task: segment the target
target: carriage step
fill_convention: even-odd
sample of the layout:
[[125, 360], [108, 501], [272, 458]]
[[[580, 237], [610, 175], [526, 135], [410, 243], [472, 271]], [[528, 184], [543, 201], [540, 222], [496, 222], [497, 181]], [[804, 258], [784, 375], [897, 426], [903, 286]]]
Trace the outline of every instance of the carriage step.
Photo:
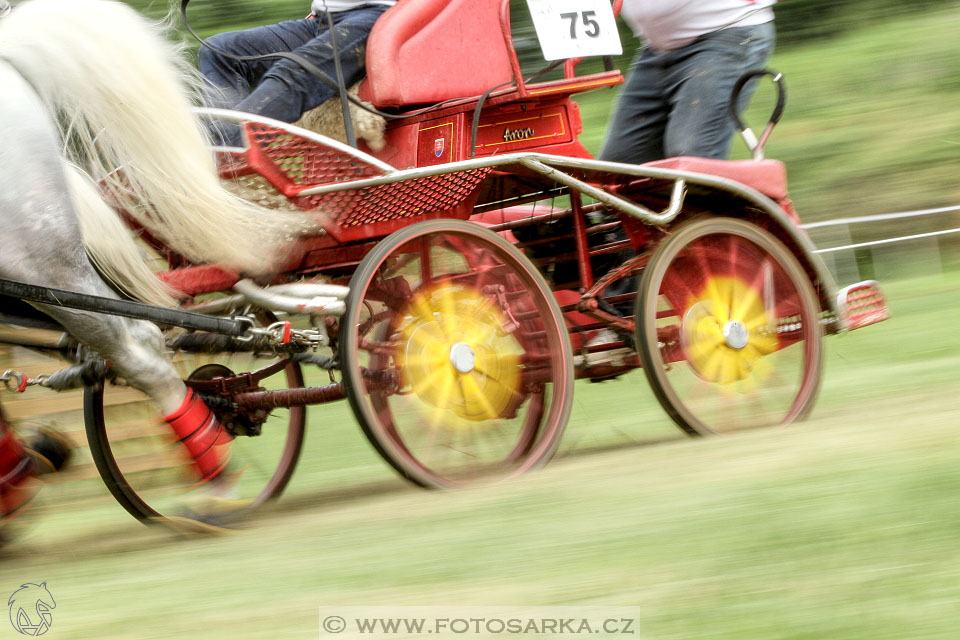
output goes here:
[[889, 309], [886, 299], [877, 282], [873, 280], [868, 280], [843, 287], [837, 294], [837, 307], [845, 321], [847, 330], [857, 329], [886, 320], [890, 317]]

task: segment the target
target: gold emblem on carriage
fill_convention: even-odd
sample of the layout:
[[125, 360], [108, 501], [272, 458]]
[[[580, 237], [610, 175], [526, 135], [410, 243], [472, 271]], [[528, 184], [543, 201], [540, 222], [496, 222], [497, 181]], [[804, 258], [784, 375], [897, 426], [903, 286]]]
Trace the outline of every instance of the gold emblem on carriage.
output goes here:
[[535, 133], [533, 127], [528, 127], [520, 129], [510, 129], [509, 127], [504, 130], [503, 138], [504, 142], [510, 142], [532, 138]]

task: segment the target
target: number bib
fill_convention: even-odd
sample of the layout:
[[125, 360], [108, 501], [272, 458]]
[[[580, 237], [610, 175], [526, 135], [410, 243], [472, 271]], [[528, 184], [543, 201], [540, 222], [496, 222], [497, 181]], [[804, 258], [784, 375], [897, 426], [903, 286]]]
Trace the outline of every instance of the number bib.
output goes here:
[[554, 60], [586, 56], [621, 55], [622, 49], [615, 19], [609, 0], [527, 0], [545, 60]]

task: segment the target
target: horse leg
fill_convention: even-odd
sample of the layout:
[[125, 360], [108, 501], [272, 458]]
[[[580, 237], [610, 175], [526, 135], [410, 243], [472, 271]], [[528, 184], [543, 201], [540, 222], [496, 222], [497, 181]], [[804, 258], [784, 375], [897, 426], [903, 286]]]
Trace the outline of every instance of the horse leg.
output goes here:
[[[151, 397], [193, 459], [201, 480], [209, 480], [219, 475], [227, 462], [230, 437], [199, 398], [189, 392], [166, 357], [163, 337], [156, 326], [146, 322], [40, 304], [36, 306], [59, 322], [73, 336], [99, 353], [130, 384]], [[0, 267], [0, 276], [31, 283], [104, 297], [117, 297], [92, 266], [80, 241], [81, 234], [61, 172], [46, 171], [43, 188], [32, 191], [21, 201], [29, 203], [30, 209], [4, 218], [3, 253], [4, 259]], [[52, 166], [59, 167], [59, 160], [54, 158]]]
[[32, 476], [59, 471], [67, 464], [72, 454], [73, 445], [65, 437], [46, 427], [39, 428], [32, 436], [25, 441], [19, 440], [8, 426], [2, 412], [0, 412], [0, 521], [13, 517], [25, 507], [36, 491], [29, 481]]
[[[187, 449], [200, 482], [218, 479], [229, 462], [231, 437], [200, 398], [188, 389], [164, 355], [165, 343], [160, 330], [151, 323], [45, 305], [35, 305], [60, 323], [72, 335], [96, 351], [109, 362], [115, 371], [134, 387], [151, 396], [179, 441]], [[0, 521], [14, 516], [26, 506], [37, 490], [30, 479], [40, 472], [60, 469], [69, 457], [69, 449], [55, 441], [30, 443], [26, 446], [13, 435], [0, 414]], [[42, 283], [107, 297], [115, 297], [105, 284], [86, 278], [83, 283], [54, 281]], [[26, 280], [25, 274], [11, 273], [7, 268], [2, 275]], [[55, 460], [48, 470], [38, 464], [38, 460], [46, 461], [51, 458]], [[59, 458], [43, 453], [52, 447]], [[92, 267], [85, 265], [88, 270], [94, 275]]]
[[29, 486], [29, 479], [33, 475], [32, 460], [21, 443], [14, 436], [7, 426], [2, 414], [0, 414], [0, 521], [10, 518], [20, 511], [29, 501], [34, 492]]
[[[151, 323], [42, 305], [36, 305], [59, 321], [69, 333], [91, 347], [110, 363], [113, 369], [132, 386], [149, 395], [153, 400], [181, 443], [185, 446], [193, 461], [200, 480], [207, 481], [218, 477], [228, 463], [231, 437], [200, 398], [187, 388], [165, 356], [165, 343], [160, 330]], [[100, 291], [95, 295], [109, 295], [109, 291]]]

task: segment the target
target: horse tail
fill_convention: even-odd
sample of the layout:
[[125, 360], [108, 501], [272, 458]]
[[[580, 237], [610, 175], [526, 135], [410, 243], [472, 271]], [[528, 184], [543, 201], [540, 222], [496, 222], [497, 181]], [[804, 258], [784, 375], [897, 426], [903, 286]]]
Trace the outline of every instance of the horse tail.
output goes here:
[[[161, 23], [151, 23], [125, 4], [108, 0], [30, 0], [19, 5], [0, 22], [0, 53], [32, 84], [59, 121], [67, 160], [83, 168], [115, 202], [152, 234], [194, 262], [216, 262], [241, 271], [261, 273], [271, 270], [282, 255], [282, 245], [317, 226], [308, 215], [265, 210], [225, 191], [219, 181], [214, 158], [191, 103], [200, 85], [200, 75], [189, 65], [181, 45], [168, 38], [170, 29]], [[87, 203], [78, 207], [78, 215], [95, 215], [102, 225], [102, 210]], [[109, 251], [98, 256], [102, 269], [110, 257]], [[130, 265], [114, 268], [117, 273]]]
[[162, 306], [176, 306], [174, 292], [149, 268], [142, 251], [126, 226], [117, 214], [102, 198], [96, 185], [84, 171], [69, 163], [64, 163], [70, 197], [78, 216], [83, 240], [88, 256], [103, 277], [129, 296], [147, 303]]

